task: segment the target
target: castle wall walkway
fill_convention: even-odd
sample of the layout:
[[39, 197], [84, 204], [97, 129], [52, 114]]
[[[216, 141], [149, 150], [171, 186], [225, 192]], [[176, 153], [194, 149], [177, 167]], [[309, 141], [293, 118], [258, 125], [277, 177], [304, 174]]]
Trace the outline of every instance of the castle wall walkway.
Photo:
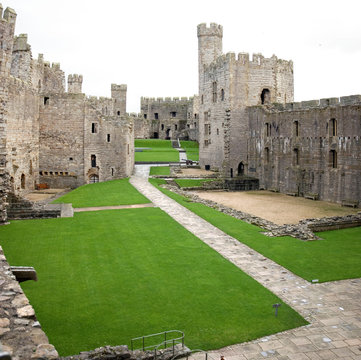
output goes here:
[[211, 359], [219, 359], [220, 355], [224, 355], [226, 360], [255, 360], [268, 358], [282, 360], [335, 359], [361, 360], [361, 279], [346, 280], [319, 284], [313, 284], [299, 277], [223, 232], [165, 195], [149, 183], [147, 179], [150, 166], [142, 166], [136, 165], [135, 175], [131, 177], [130, 182], [155, 205], [159, 207], [189, 231], [243, 271], [248, 274], [265, 287], [274, 293], [298, 312], [311, 324], [309, 325], [269, 336], [246, 343], [238, 344], [210, 352]]

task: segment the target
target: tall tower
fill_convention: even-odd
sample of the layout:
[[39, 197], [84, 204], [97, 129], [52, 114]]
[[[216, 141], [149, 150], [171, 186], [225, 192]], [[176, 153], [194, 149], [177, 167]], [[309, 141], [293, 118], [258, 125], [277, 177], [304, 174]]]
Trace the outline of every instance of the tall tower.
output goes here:
[[74, 74], [72, 75], [68, 75], [68, 93], [79, 94], [83, 93], [82, 92], [82, 87], [83, 77], [82, 75]]
[[111, 84], [111, 97], [116, 100], [115, 101], [114, 111], [114, 115], [119, 115], [117, 116], [124, 115], [126, 112], [126, 103], [127, 85], [124, 84], [120, 85], [115, 84]]
[[198, 43], [198, 51], [199, 73], [199, 81], [203, 73], [203, 66], [211, 63], [221, 55], [222, 55], [222, 48], [223, 26], [213, 23], [211, 23], [209, 27], [204, 23], [198, 25], [197, 29]]
[[10, 71], [11, 67], [14, 37], [15, 26], [16, 20], [16, 12], [10, 8], [6, 8], [2, 16], [3, 7], [0, 3], [0, 34], [2, 34], [0, 41], [0, 74], [4, 76], [10, 75]]

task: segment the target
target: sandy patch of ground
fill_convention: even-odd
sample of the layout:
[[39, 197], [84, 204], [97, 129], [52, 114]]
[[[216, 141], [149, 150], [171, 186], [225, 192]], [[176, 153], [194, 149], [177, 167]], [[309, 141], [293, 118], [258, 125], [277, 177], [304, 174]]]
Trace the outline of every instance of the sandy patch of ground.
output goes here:
[[280, 225], [285, 224], [297, 224], [301, 219], [326, 217], [335, 216], [343, 216], [349, 214], [356, 214], [361, 209], [354, 209], [323, 201], [314, 201], [299, 197], [293, 197], [282, 194], [265, 191], [234, 192], [212, 191], [197, 191], [196, 194], [201, 198], [214, 201], [225, 206], [251, 214], [268, 220]]
[[63, 192], [66, 190], [64, 189], [47, 189], [43, 190], [39, 190], [37, 191], [35, 190], [29, 193], [24, 196], [27, 200], [35, 202], [45, 200], [53, 197], [59, 193]]
[[196, 168], [182, 168], [180, 173], [178, 174], [181, 175], [190, 176], [188, 175], [197, 176], [212, 175], [216, 174], [215, 172], [207, 170]]

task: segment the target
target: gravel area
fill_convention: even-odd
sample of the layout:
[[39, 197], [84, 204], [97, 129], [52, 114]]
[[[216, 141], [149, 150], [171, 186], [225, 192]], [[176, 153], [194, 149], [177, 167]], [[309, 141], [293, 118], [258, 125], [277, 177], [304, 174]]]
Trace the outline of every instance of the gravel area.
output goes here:
[[219, 203], [234, 209], [248, 213], [273, 222], [278, 225], [289, 224], [297, 224], [300, 220], [312, 218], [318, 218], [336, 216], [344, 216], [348, 214], [355, 214], [361, 210], [341, 206], [333, 203], [322, 201], [315, 201], [299, 197], [294, 197], [268, 191], [231, 192], [219, 191], [196, 191], [195, 193], [201, 198]]

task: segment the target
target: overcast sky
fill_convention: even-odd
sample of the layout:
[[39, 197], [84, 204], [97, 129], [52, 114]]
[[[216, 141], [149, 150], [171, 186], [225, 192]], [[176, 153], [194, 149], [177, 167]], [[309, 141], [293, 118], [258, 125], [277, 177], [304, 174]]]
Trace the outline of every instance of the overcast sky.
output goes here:
[[214, 22], [223, 25], [223, 52], [236, 52], [261, 53], [268, 58], [274, 54], [280, 58], [294, 61], [295, 93], [296, 101], [361, 94], [361, 0], [304, 0], [300, 1], [284, 0], [178, 0], [103, 0], [99, 1], [87, 0], [3, 0], [3, 6], [13, 8], [17, 13], [16, 34], [27, 33], [34, 57], [43, 52], [46, 61], [59, 62], [66, 75], [75, 73], [84, 75], [83, 90], [87, 95], [105, 96], [110, 97], [110, 84], [128, 84], [127, 112], [139, 112], [140, 97], [191, 96], [197, 93], [197, 41], [196, 28], [198, 24]]

